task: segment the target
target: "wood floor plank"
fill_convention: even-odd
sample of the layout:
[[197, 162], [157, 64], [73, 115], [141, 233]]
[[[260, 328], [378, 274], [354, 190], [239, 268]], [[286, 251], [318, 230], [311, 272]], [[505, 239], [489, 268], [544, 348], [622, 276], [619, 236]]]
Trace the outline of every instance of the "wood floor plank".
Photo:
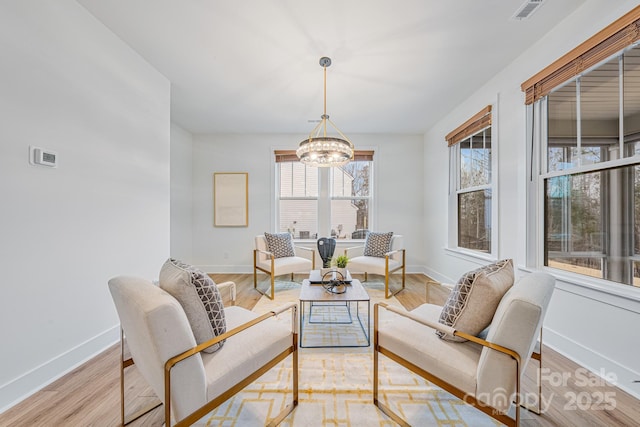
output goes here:
[[[0, 426], [22, 427], [79, 426], [120, 426], [119, 345], [115, 345], [7, 411], [0, 415]], [[543, 354], [543, 365], [548, 379], [567, 372], [573, 375], [561, 385], [552, 384], [549, 380], [543, 382], [543, 398], [549, 405], [541, 415], [528, 414], [522, 422], [523, 427], [606, 426], [640, 426], [640, 402], [632, 396], [611, 385], [583, 386], [573, 374], [584, 368], [546, 347]], [[442, 305], [451, 290], [421, 274], [408, 274], [406, 278], [406, 289], [395, 296], [405, 308], [410, 310], [426, 302]], [[153, 393], [134, 366], [127, 369], [127, 409], [130, 414], [153, 399]], [[211, 276], [216, 282], [233, 281], [237, 284], [237, 305], [252, 309], [261, 296], [253, 287], [253, 274], [219, 274]], [[163, 422], [163, 407], [161, 406], [128, 425], [134, 427], [162, 426]], [[523, 393], [534, 393], [537, 386], [537, 361], [531, 361], [526, 372], [527, 377], [523, 385]], [[615, 409], [598, 408], [594, 401], [607, 392], [615, 403]], [[574, 396], [581, 396], [582, 402], [576, 403]], [[301, 281], [305, 276], [295, 276], [295, 281]], [[395, 286], [400, 278], [394, 276]], [[379, 280], [371, 275], [369, 280]], [[289, 280], [283, 276], [281, 280]]]

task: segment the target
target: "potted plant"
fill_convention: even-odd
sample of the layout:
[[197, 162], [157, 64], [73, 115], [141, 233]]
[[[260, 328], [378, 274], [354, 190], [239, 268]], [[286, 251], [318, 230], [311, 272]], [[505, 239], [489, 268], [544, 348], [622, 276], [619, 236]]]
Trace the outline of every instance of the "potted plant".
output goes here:
[[340, 255], [335, 259], [335, 263], [338, 268], [346, 268], [347, 265], [349, 260], [347, 256], [345, 255]]
[[341, 273], [343, 277], [343, 279], [347, 279], [347, 271], [346, 269], [349, 259], [346, 255], [340, 255], [335, 258], [334, 262], [337, 268], [337, 271]]

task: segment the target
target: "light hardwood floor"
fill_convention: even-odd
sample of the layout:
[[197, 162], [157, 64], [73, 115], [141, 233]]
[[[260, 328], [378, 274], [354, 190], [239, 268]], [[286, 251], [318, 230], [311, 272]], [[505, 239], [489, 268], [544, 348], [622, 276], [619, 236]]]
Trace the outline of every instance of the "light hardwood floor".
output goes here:
[[[115, 345], [104, 352], [4, 413], [0, 415], [0, 426], [120, 426], [119, 345]], [[520, 424], [526, 427], [541, 426], [640, 426], [640, 402], [626, 393], [610, 385], [595, 383], [585, 386], [584, 377], [595, 381], [596, 377], [588, 374], [572, 361], [545, 347], [543, 355], [543, 366], [550, 380], [543, 381], [543, 400], [550, 403], [541, 416], [532, 414]], [[405, 308], [412, 309], [426, 301], [442, 305], [450, 291], [422, 275], [410, 274], [407, 278], [407, 288], [395, 296]], [[156, 400], [154, 395], [133, 367], [127, 369], [128, 414]], [[252, 309], [261, 295], [253, 289], [252, 275], [242, 274], [211, 275], [218, 282], [229, 280], [237, 283], [237, 305]], [[133, 426], [160, 426], [163, 422], [162, 406], [128, 425]], [[524, 392], [535, 390], [537, 361], [532, 361], [527, 369], [528, 379], [524, 385]], [[572, 374], [570, 378], [558, 385], [556, 381], [564, 373]], [[607, 404], [615, 404], [615, 409], [605, 410]]]

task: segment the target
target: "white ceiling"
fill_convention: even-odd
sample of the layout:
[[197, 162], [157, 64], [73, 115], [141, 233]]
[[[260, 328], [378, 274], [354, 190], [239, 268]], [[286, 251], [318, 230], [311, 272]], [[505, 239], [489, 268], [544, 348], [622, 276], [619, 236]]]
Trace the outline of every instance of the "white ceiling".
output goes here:
[[333, 63], [327, 70], [327, 111], [336, 125], [345, 133], [422, 133], [559, 22], [582, 4], [585, 0], [546, 0], [527, 22], [509, 19], [525, 0], [226, 0], [77, 0], [81, 4], [171, 81], [171, 119], [193, 133], [308, 133], [322, 114], [322, 68], [318, 63], [320, 56], [329, 56]]

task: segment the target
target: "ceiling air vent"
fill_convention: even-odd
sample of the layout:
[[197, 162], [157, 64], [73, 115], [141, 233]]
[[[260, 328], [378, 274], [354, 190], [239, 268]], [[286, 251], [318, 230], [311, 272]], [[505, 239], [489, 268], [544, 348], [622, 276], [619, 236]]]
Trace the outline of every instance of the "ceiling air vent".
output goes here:
[[511, 19], [516, 20], [524, 20], [529, 19], [534, 12], [541, 6], [544, 0], [527, 0], [521, 5]]

